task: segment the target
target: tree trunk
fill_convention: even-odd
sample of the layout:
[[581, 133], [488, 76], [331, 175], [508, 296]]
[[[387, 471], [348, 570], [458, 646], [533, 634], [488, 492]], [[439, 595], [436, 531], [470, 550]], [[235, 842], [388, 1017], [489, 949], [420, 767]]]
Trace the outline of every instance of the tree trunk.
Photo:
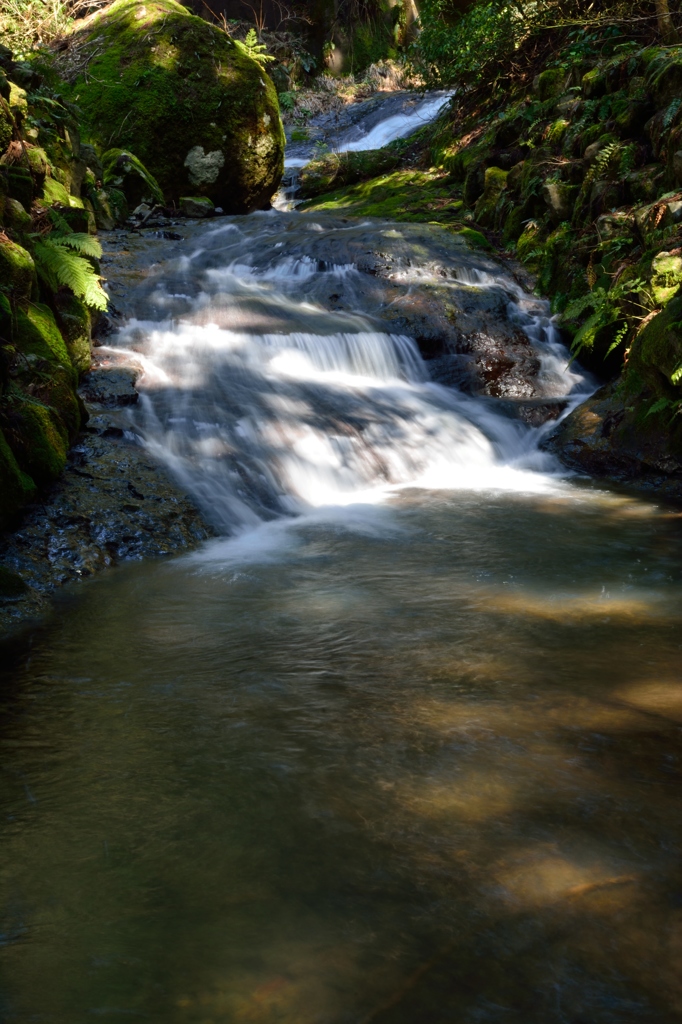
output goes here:
[[656, 0], [656, 10], [659, 32], [661, 39], [664, 44], [671, 44], [679, 41], [679, 37], [672, 20], [668, 0]]

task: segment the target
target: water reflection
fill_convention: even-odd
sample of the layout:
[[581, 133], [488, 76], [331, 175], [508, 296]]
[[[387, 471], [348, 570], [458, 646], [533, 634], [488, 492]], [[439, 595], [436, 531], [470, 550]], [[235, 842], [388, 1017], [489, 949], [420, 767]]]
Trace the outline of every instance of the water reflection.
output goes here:
[[680, 541], [678, 521], [634, 502], [577, 492], [575, 501], [513, 496], [403, 496], [391, 508], [329, 512], [315, 521], [273, 525], [269, 556], [253, 561], [247, 546], [215, 544], [199, 558], [128, 569], [90, 586], [34, 642], [22, 663], [5, 677], [6, 706], [1, 740], [3, 1012], [7, 1021], [69, 1021], [126, 1016], [181, 1024], [239, 1022], [539, 1022], [676, 1021], [682, 1010], [678, 964], [682, 947], [680, 663]]

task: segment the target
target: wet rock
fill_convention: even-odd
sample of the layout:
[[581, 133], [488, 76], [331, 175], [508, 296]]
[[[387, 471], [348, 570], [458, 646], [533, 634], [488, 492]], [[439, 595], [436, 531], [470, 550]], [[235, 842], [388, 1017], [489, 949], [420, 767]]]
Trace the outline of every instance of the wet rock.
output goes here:
[[655, 491], [668, 498], [682, 500], [682, 452], [671, 452], [670, 438], [663, 424], [646, 423], [634, 414], [632, 400], [617, 383], [612, 382], [602, 388], [570, 414], [541, 445], [555, 454], [570, 468], [580, 473], [645, 490]]
[[547, 441], [547, 447], [570, 466], [582, 472], [648, 489], [656, 489], [668, 497], [682, 498], [682, 417], [674, 414], [682, 399], [682, 380], [678, 374], [682, 363], [682, 334], [679, 327], [682, 316], [682, 297], [676, 295], [668, 303], [665, 309], [647, 323], [633, 343], [621, 379], [608, 384], [570, 414]]
[[127, 365], [121, 365], [112, 357], [102, 357], [96, 356], [93, 362], [93, 369], [84, 377], [81, 387], [81, 393], [87, 402], [96, 403], [107, 408], [134, 405], [138, 400], [138, 394], [135, 387], [135, 383], [140, 371]]
[[205, 218], [213, 215], [215, 211], [214, 205], [210, 199], [206, 197], [182, 197], [179, 201], [179, 211], [182, 216], [189, 218]]
[[399, 164], [399, 155], [388, 147], [384, 149], [355, 152], [331, 153], [309, 163], [301, 171], [297, 196], [306, 199], [321, 195], [333, 188], [339, 188], [389, 172]]
[[[49, 612], [51, 595], [60, 588], [125, 561], [164, 556], [192, 548], [213, 534], [193, 504], [172, 482], [137, 441], [125, 407], [117, 403], [122, 389], [127, 397], [135, 371], [125, 376], [123, 367], [118, 367], [107, 377], [105, 368], [95, 371], [98, 387], [84, 385], [81, 394], [88, 404], [89, 424], [68, 453], [65, 469], [42, 503], [28, 508], [17, 531], [0, 538], [0, 638], [26, 622]], [[24, 590], [16, 587], [11, 600], [2, 600], [3, 572], [20, 577]], [[100, 405], [93, 402], [94, 395], [103, 400]], [[0, 434], [0, 460], [3, 451]]]

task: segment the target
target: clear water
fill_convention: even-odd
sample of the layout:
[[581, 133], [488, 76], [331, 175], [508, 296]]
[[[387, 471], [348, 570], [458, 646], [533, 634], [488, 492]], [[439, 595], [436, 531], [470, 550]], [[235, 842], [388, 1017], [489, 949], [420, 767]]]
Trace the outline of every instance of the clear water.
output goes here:
[[[113, 344], [143, 366], [144, 401], [133, 427], [193, 494], [224, 535], [190, 557], [120, 569], [64, 598], [53, 621], [3, 661], [0, 742], [2, 1016], [7, 1022], [61, 1024], [128, 1018], [175, 1024], [332, 1024], [665, 1022], [682, 1020], [682, 902], [680, 786], [682, 779], [682, 521], [676, 511], [567, 480], [536, 446], [542, 433], [499, 415], [489, 403], [435, 386], [411, 338], [391, 334], [380, 321], [381, 299], [352, 266], [304, 258], [305, 237], [352, 228], [272, 215], [207, 229], [152, 274], [131, 305], [131, 320]], [[502, 274], [491, 282], [481, 269], [471, 287], [503, 289], [509, 317], [528, 333], [538, 355], [540, 393], [578, 397], [587, 385], [567, 364], [544, 305], [524, 295]], [[411, 267], [417, 288], [430, 270]], [[321, 302], [333, 287], [340, 309]]]

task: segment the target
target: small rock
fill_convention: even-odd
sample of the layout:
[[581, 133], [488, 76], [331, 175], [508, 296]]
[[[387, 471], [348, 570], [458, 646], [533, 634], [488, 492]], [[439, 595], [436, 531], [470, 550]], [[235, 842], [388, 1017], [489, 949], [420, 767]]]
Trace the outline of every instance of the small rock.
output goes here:
[[182, 197], [179, 202], [179, 212], [184, 216], [190, 218], [202, 218], [214, 215], [215, 208], [211, 200], [206, 197]]
[[615, 211], [617, 212], [604, 214], [598, 217], [596, 224], [598, 234], [603, 239], [611, 238], [630, 233], [634, 229], [635, 219], [632, 215], [622, 211]]
[[597, 140], [586, 147], [584, 154], [584, 158], [588, 163], [592, 163], [600, 151], [605, 148], [606, 143], [601, 140]]
[[575, 196], [579, 190], [577, 186], [573, 186], [560, 182], [546, 182], [543, 186], [543, 197], [553, 220], [558, 223], [571, 218]]
[[679, 223], [682, 219], [682, 201], [677, 200], [668, 203], [668, 210], [672, 217], [674, 223]]
[[109, 367], [101, 366], [94, 369], [85, 377], [81, 386], [81, 392], [86, 400], [106, 407], [131, 405], [138, 402], [138, 394], [135, 388], [135, 382], [138, 375], [135, 370], [128, 367]]

